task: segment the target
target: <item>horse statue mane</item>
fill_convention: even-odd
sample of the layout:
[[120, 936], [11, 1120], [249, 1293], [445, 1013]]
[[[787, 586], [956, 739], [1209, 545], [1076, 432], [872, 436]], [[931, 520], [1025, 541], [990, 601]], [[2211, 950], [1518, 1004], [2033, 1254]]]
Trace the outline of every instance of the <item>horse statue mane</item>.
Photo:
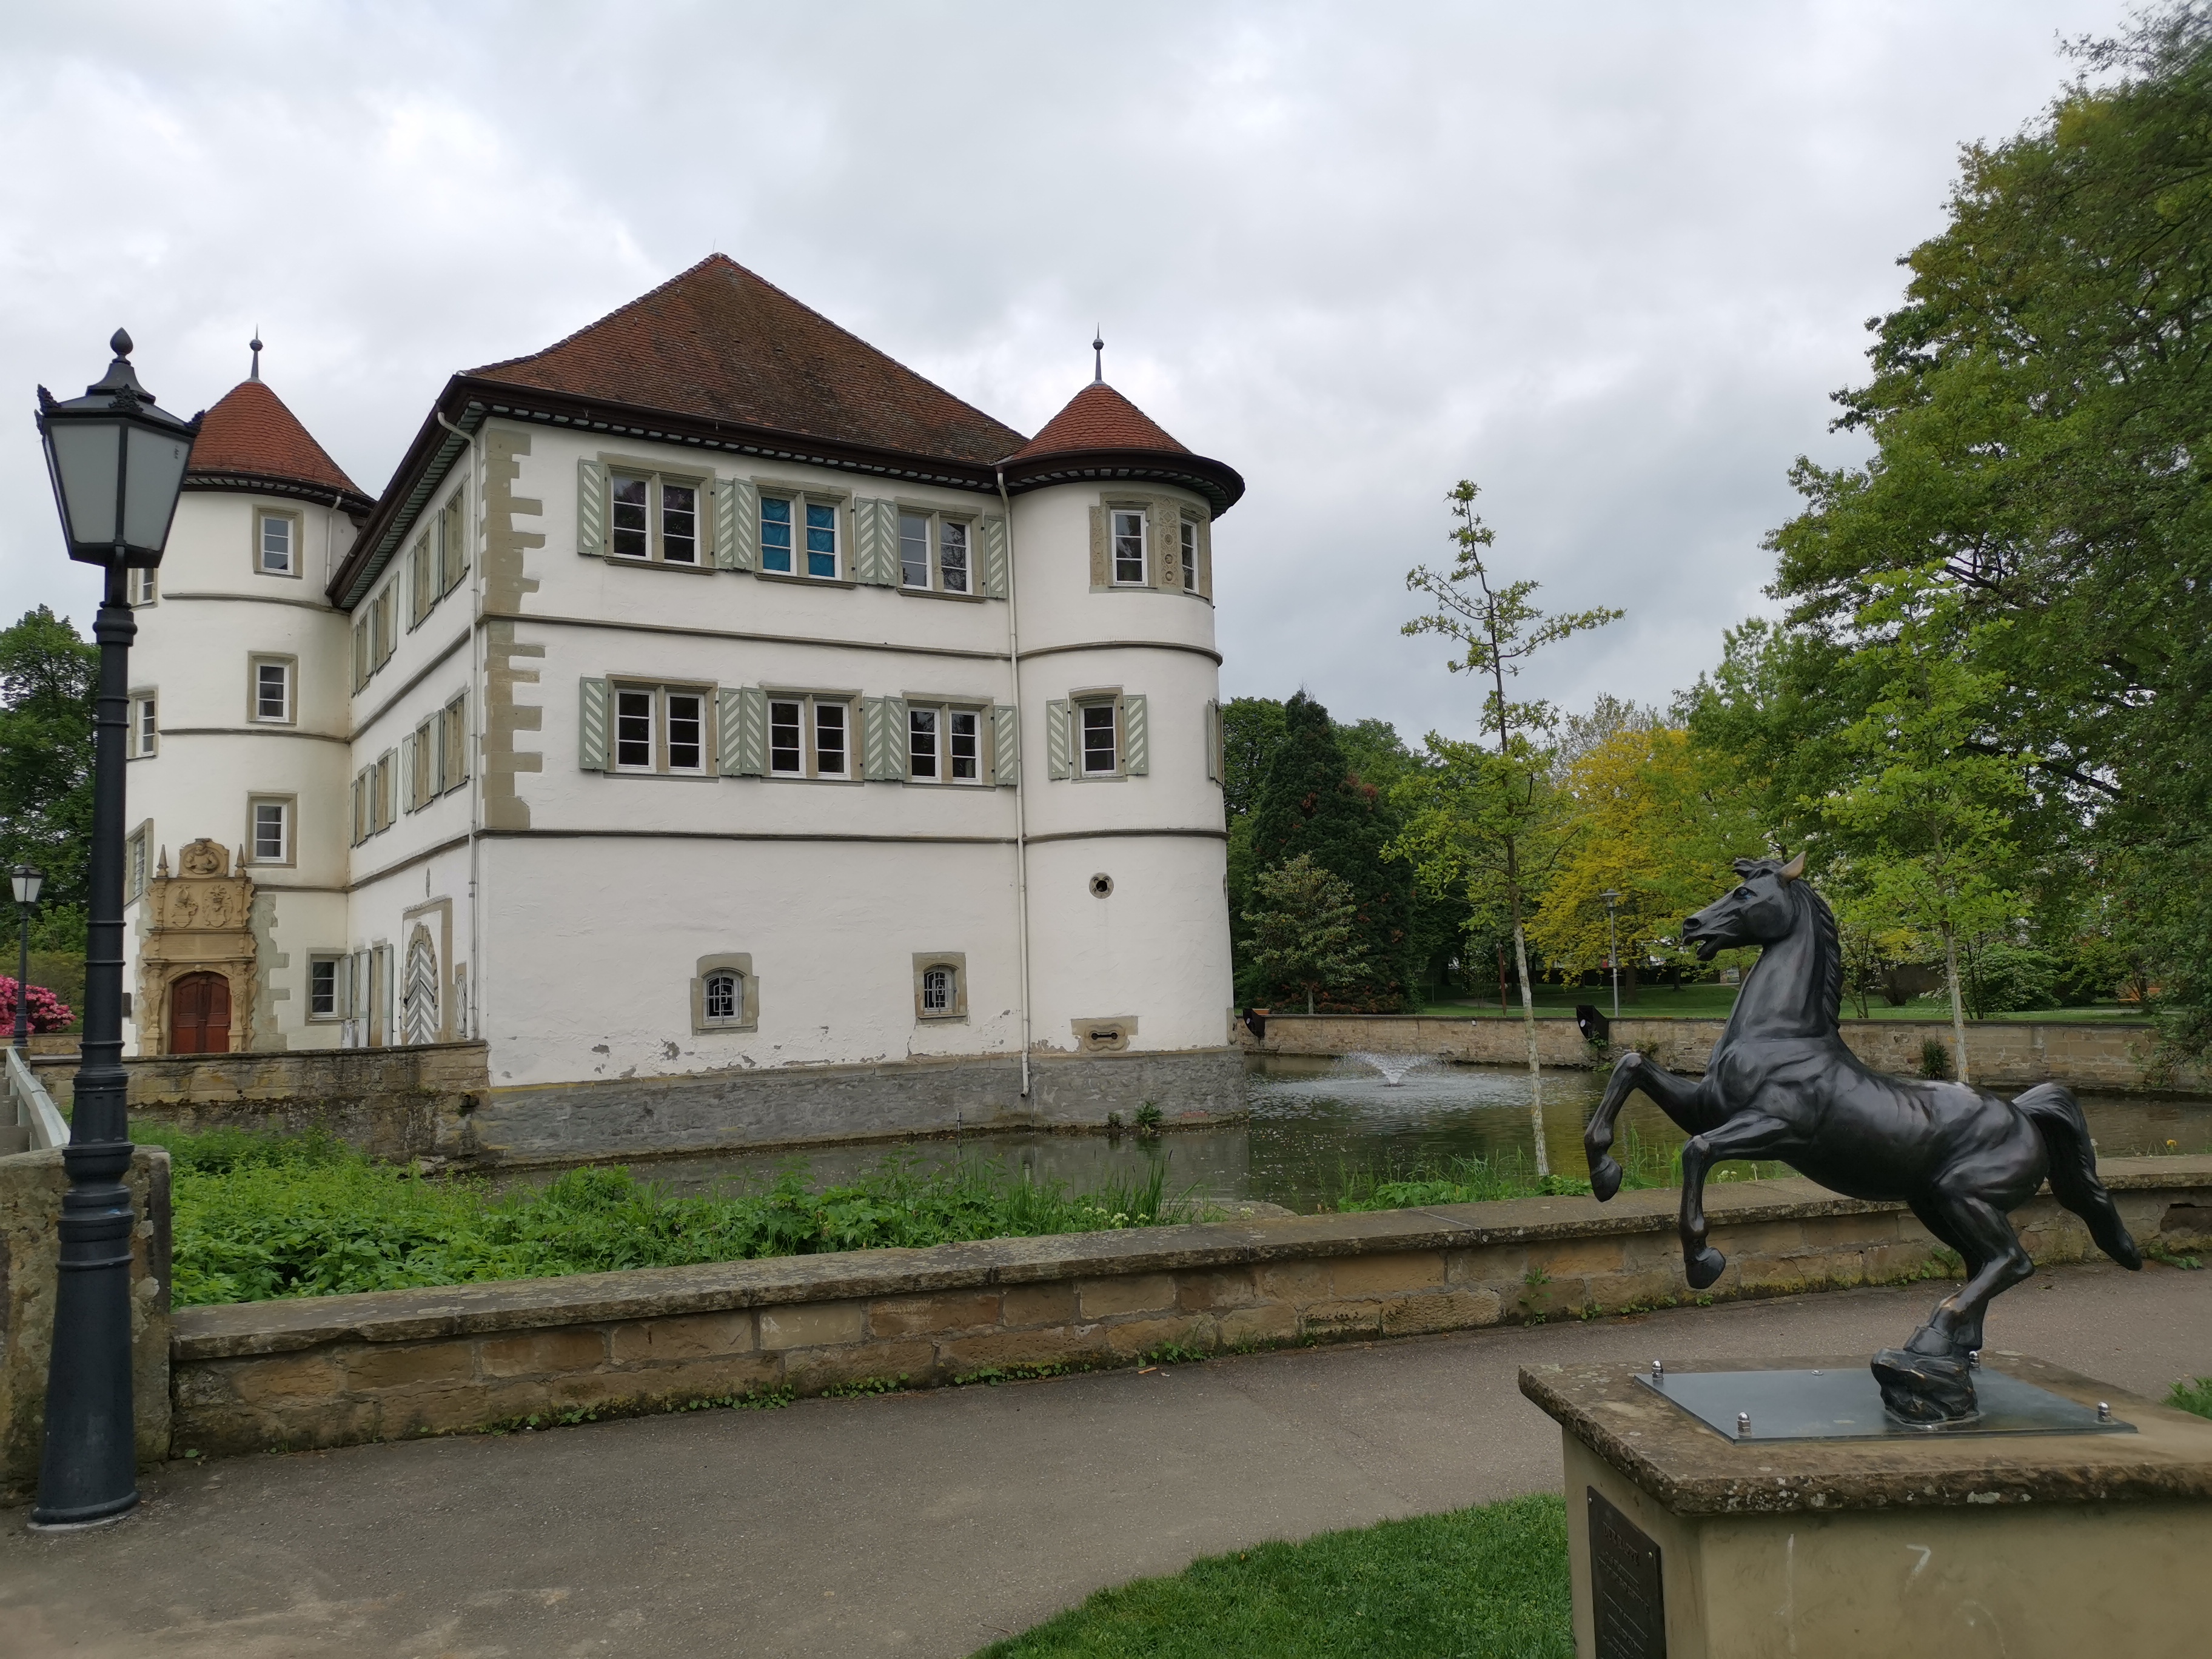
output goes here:
[[1844, 986], [1844, 962], [1839, 928], [1831, 907], [1808, 882], [1785, 873], [1784, 861], [1778, 858], [1738, 859], [1733, 866], [1744, 880], [1760, 874], [1783, 874], [1787, 890], [1801, 911], [1809, 908], [1820, 964], [1820, 980], [1823, 1002], [1831, 1028], [1839, 1029]]

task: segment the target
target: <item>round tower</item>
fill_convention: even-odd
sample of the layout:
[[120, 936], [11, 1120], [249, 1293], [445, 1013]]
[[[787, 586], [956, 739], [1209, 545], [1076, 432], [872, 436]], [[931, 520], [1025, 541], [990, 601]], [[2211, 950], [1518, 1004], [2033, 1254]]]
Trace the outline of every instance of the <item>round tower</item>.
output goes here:
[[126, 967], [131, 1051], [144, 1054], [336, 1046], [342, 1028], [348, 843], [348, 623], [324, 591], [371, 504], [259, 375], [258, 338], [252, 373], [205, 413], [161, 569], [132, 573], [136, 622], [126, 789]]
[[1100, 374], [1003, 467], [1012, 503], [1033, 1042], [1039, 1050], [1212, 1057], [1189, 1073], [1161, 1073], [1162, 1109], [1221, 1109], [1241, 1091], [1241, 1061], [1229, 1048], [1233, 988], [1227, 910], [1218, 651], [1215, 647], [1212, 526], [1244, 488], [1233, 469], [1188, 452]]

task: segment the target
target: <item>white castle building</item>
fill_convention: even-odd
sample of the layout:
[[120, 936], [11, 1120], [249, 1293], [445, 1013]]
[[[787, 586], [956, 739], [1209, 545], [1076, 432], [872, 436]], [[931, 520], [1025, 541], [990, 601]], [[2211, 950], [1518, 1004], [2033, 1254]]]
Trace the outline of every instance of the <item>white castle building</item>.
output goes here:
[[255, 371], [208, 411], [162, 567], [140, 586], [129, 793], [132, 1040], [139, 1055], [483, 1042], [492, 1114], [514, 1139], [553, 1143], [580, 1113], [599, 1115], [593, 1136], [679, 1144], [1127, 1115], [1150, 1099], [1170, 1116], [1232, 1105], [1242, 1088], [1231, 1019], [1211, 530], [1243, 489], [1231, 468], [1188, 452], [1101, 379], [1026, 440], [718, 255], [544, 351], [453, 376], [378, 499], [349, 482]]

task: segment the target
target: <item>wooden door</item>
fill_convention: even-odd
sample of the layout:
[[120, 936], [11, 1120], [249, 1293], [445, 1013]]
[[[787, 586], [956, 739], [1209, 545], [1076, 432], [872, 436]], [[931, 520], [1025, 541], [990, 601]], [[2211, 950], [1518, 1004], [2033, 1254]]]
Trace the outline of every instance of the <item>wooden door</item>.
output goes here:
[[229, 1046], [230, 996], [227, 978], [221, 974], [202, 972], [182, 976], [170, 987], [170, 1054], [228, 1053]]

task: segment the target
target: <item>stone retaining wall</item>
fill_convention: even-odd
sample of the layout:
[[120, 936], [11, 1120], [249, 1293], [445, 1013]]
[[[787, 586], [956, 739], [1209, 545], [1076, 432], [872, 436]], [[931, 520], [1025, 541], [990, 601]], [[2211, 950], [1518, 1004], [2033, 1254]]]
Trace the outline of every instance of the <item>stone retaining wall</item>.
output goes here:
[[[872, 1251], [179, 1310], [172, 1345], [174, 1444], [204, 1453], [321, 1446], [482, 1428], [534, 1415], [648, 1409], [763, 1392], [817, 1393], [843, 1383], [896, 1378], [921, 1386], [1033, 1369], [1117, 1365], [1169, 1346], [1194, 1352], [1441, 1331], [1667, 1304], [1686, 1297], [1675, 1232], [1675, 1192], [1626, 1193], [1608, 1205], [1569, 1197]], [[1711, 1300], [1903, 1279], [1946, 1270], [1934, 1242], [1901, 1206], [1847, 1200], [1796, 1179], [1711, 1188], [1711, 1240], [1731, 1261]], [[2105, 1172], [2139, 1242], [2167, 1251], [2212, 1249], [2212, 1157], [2109, 1160]], [[2080, 1222], [2044, 1198], [2016, 1216], [2039, 1261], [2078, 1261], [2093, 1250]]]
[[[2203, 1093], [2212, 1082], [2198, 1069], [2163, 1073], [2155, 1062], [2158, 1028], [2146, 1024], [1984, 1021], [1966, 1025], [1970, 1074], [1975, 1082], [2007, 1090], [2051, 1079], [2077, 1089]], [[1470, 1062], [1525, 1066], [1527, 1042], [1519, 1019], [1449, 1018], [1425, 1015], [1371, 1016], [1272, 1014], [1262, 1042], [1237, 1027], [1248, 1052], [1337, 1056], [1360, 1052], [1419, 1054]], [[1590, 1068], [1633, 1048], [1670, 1070], [1701, 1075], [1726, 1023], [1721, 1019], [1626, 1016], [1612, 1022], [1610, 1048], [1602, 1051], [1584, 1042], [1571, 1018], [1538, 1018], [1539, 1058], [1547, 1066]], [[1948, 1020], [1846, 1020], [1840, 1024], [1844, 1039], [1855, 1054], [1875, 1070], [1919, 1076], [1923, 1042], [1933, 1036], [1948, 1047], [1953, 1035]]]

